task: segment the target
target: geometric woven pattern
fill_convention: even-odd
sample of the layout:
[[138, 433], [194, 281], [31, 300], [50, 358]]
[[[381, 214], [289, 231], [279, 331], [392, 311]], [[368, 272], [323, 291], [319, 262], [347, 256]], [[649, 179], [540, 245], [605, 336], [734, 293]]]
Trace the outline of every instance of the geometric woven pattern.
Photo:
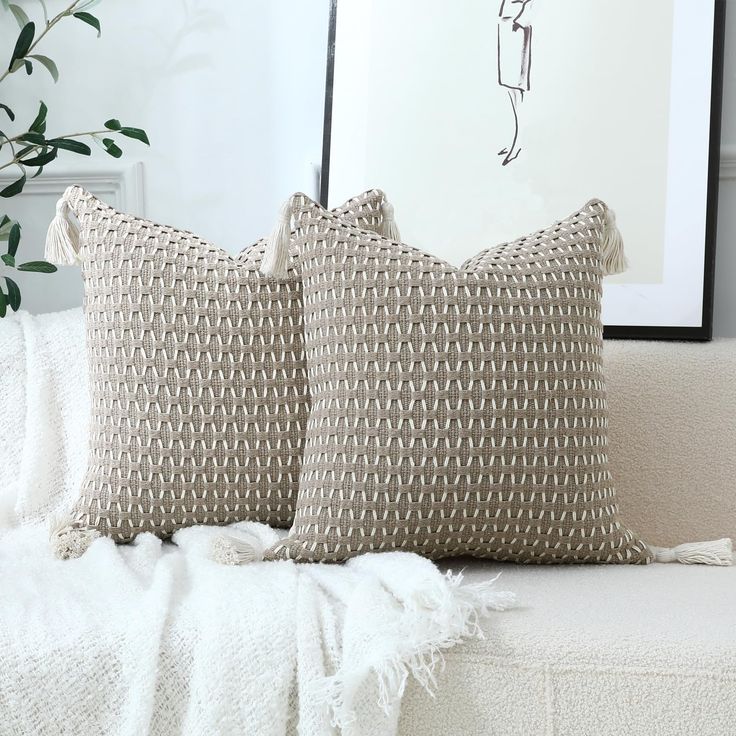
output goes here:
[[650, 550], [620, 523], [606, 452], [607, 409], [601, 361], [601, 244], [607, 207], [601, 201], [592, 201], [580, 211], [540, 233], [483, 252], [460, 270], [433, 256], [345, 225], [316, 204], [299, 206], [297, 239], [305, 312], [305, 338], [311, 405], [295, 520], [289, 536], [270, 550], [266, 557], [307, 561], [340, 561], [363, 552], [402, 549], [435, 558], [466, 555], [529, 563], [649, 563]]
[[[80, 188], [72, 187], [64, 195], [79, 221], [92, 407], [88, 468], [71, 523], [79, 527], [93, 528], [121, 543], [146, 530], [165, 538], [178, 528], [195, 524], [223, 524], [249, 519], [287, 527], [293, 518], [307, 413], [306, 369], [303, 351], [301, 285], [296, 279], [278, 280], [259, 275], [264, 243], [244, 251], [237, 259], [191, 234], [117, 212]], [[374, 190], [346, 204], [338, 213], [365, 228], [379, 226], [383, 194]]]

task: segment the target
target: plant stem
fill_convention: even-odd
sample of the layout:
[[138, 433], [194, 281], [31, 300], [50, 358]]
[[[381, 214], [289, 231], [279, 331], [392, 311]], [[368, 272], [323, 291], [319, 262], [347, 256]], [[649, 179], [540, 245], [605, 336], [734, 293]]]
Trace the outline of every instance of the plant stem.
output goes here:
[[[48, 21], [45, 28], [39, 36], [38, 36], [30, 47], [26, 56], [30, 55], [37, 45], [45, 36], [62, 18], [71, 14], [72, 12], [83, 0], [74, 0], [67, 8]], [[0, 83], [12, 72], [8, 68], [0, 77]]]
[[[61, 139], [67, 139], [106, 134], [114, 134], [115, 131], [106, 130], [90, 131], [57, 136], [54, 138]], [[15, 154], [15, 149], [12, 142], [19, 142], [18, 140], [19, 136], [11, 138], [5, 138], [10, 145], [14, 155], [12, 160], [0, 165], [0, 171], [11, 166], [21, 164], [20, 159]], [[39, 150], [44, 146], [38, 144], [34, 146], [24, 154], [26, 156]]]

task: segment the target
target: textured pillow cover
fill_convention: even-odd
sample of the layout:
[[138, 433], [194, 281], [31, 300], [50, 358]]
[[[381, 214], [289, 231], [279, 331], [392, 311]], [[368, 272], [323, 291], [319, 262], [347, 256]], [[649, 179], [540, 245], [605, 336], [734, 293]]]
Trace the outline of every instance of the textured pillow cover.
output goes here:
[[[244, 251], [236, 259], [192, 234], [118, 212], [79, 187], [69, 187], [58, 207], [71, 209], [80, 223], [79, 258], [84, 278], [86, 328], [92, 404], [88, 467], [78, 503], [56, 531], [58, 540], [68, 530], [93, 530], [125, 543], [144, 530], [166, 538], [178, 528], [195, 524], [222, 524], [248, 519], [287, 527], [293, 518], [307, 413], [306, 369], [303, 352], [301, 286], [297, 280], [265, 278], [258, 272], [266, 241]], [[363, 228], [381, 228], [383, 194], [375, 189], [346, 203], [336, 214]], [[59, 556], [75, 555], [63, 543], [56, 548]]]
[[364, 552], [400, 549], [436, 558], [465, 555], [528, 563], [646, 563], [653, 559], [649, 548], [620, 523], [606, 452], [607, 411], [602, 366], [601, 282], [603, 237], [615, 231], [612, 214], [597, 200], [549, 229], [481, 253], [461, 270], [412, 248], [349, 227], [315, 204], [297, 198], [299, 260], [305, 309], [305, 338], [311, 405], [295, 520], [289, 536], [266, 553], [266, 558], [336, 562]]

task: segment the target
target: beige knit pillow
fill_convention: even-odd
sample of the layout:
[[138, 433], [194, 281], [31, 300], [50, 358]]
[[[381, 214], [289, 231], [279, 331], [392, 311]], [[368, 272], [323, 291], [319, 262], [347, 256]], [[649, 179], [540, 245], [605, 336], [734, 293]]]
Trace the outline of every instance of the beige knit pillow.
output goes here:
[[466, 555], [529, 563], [646, 563], [652, 558], [649, 548], [620, 522], [606, 451], [607, 408], [602, 368], [601, 279], [605, 272], [622, 267], [622, 247], [611, 213], [597, 200], [544, 231], [481, 253], [461, 270], [410, 247], [353, 228], [302, 197], [294, 199], [305, 310], [305, 338], [311, 405], [295, 521], [288, 537], [266, 553], [267, 558], [336, 562], [367, 551], [407, 550], [435, 558]]
[[[124, 543], [145, 530], [165, 538], [181, 527], [196, 524], [222, 524], [249, 519], [287, 527], [293, 518], [307, 412], [306, 370], [303, 353], [301, 285], [297, 280], [266, 278], [259, 273], [265, 242], [246, 250], [236, 259], [192, 234], [118, 212], [79, 187], [70, 187], [63, 197], [49, 235], [49, 257], [67, 262], [77, 248], [85, 283], [85, 309], [92, 404], [88, 469], [74, 511], [54, 530], [57, 553], [63, 557], [81, 553], [91, 537], [81, 530], [92, 530]], [[336, 215], [361, 227], [377, 229], [386, 225], [382, 216], [383, 194], [375, 189], [347, 202]], [[81, 228], [78, 245], [67, 211], [75, 213]]]

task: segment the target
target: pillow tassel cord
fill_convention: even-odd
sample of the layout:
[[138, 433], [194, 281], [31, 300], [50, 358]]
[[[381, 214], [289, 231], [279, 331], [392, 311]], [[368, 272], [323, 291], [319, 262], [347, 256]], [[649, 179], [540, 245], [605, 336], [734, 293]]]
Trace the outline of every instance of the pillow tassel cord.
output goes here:
[[97, 530], [76, 528], [63, 517], [51, 518], [50, 529], [50, 541], [53, 553], [59, 560], [67, 560], [81, 557], [95, 540], [101, 536]]
[[291, 237], [292, 197], [282, 207], [278, 224], [269, 238], [260, 269], [261, 274], [267, 277], [282, 279], [286, 278], [288, 273], [289, 251]]
[[677, 562], [683, 564], [698, 564], [716, 566], [729, 566], [733, 564], [733, 549], [732, 540], [727, 538], [716, 540], [681, 544], [672, 548], [664, 548], [647, 545], [654, 555], [655, 562], [664, 563]]
[[254, 535], [241, 532], [242, 536], [237, 537], [231, 534], [221, 534], [213, 539], [210, 550], [210, 559], [223, 565], [236, 566], [262, 561], [265, 550], [263, 543]]
[[79, 259], [79, 230], [71, 218], [72, 211], [65, 193], [58, 201], [56, 207], [56, 214], [48, 228], [45, 246], [45, 260], [57, 265], [75, 265]]
[[381, 212], [382, 220], [380, 234], [387, 239], [397, 242], [401, 242], [400, 232], [396, 223], [394, 208], [385, 198], [381, 206]]
[[616, 217], [614, 211], [607, 206], [601, 244], [601, 265], [604, 276], [620, 274], [626, 271], [628, 267], [628, 263], [625, 255], [623, 238], [616, 224]]

